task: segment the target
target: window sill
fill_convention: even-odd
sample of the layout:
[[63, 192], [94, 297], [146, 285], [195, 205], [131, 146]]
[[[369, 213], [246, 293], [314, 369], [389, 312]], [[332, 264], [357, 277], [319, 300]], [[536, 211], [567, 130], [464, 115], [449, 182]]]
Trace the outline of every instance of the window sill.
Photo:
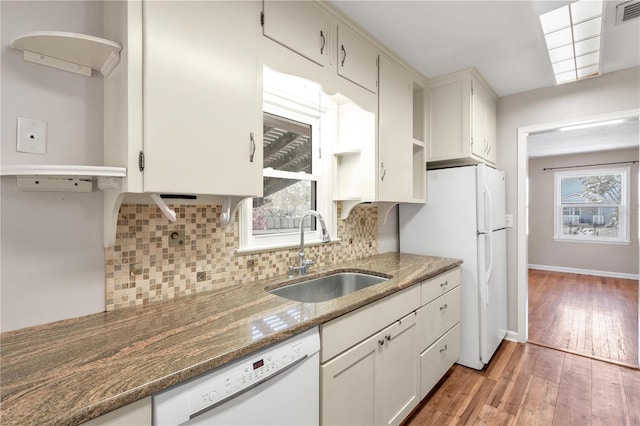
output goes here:
[[[245, 247], [236, 249], [235, 252], [237, 254], [247, 254], [260, 253], [284, 250], [293, 249], [299, 248], [299, 242], [297, 243], [286, 243], [269, 245], [261, 246]], [[325, 243], [318, 239], [310, 240], [305, 239], [305, 248], [311, 246], [322, 245], [324, 244], [331, 245], [339, 243], [341, 240], [338, 238], [332, 239], [329, 243]]]
[[601, 240], [590, 239], [572, 238], [564, 238], [554, 237], [554, 241], [558, 242], [581, 243], [598, 244], [621, 245], [630, 245], [632, 241], [626, 240], [621, 241]]

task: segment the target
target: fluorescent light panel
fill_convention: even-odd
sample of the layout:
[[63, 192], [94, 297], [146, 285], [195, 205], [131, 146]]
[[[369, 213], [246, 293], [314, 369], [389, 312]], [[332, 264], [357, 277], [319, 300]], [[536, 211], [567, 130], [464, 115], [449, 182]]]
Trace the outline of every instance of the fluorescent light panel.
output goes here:
[[600, 71], [599, 58], [602, 22], [603, 0], [581, 0], [540, 15], [540, 20], [557, 84], [565, 83], [599, 75]]

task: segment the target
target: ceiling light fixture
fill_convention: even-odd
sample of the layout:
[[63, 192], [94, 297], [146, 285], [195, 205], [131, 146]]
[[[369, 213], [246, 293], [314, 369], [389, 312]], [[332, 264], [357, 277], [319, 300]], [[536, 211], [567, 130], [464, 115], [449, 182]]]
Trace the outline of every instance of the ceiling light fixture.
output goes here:
[[557, 85], [560, 84], [592, 77], [600, 75], [600, 52], [603, 11], [603, 0], [581, 0], [543, 14], [539, 16]]

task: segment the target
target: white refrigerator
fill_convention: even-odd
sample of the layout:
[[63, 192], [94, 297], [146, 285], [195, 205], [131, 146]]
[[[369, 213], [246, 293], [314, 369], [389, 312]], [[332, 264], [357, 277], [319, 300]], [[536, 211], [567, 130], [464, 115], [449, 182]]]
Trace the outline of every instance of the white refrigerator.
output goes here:
[[462, 299], [461, 320], [461, 351], [458, 364], [480, 370], [487, 364], [506, 334], [507, 322], [506, 247], [505, 212], [505, 173], [482, 165], [433, 170], [427, 171], [427, 201], [425, 205], [401, 204], [399, 212], [400, 252], [456, 258], [464, 260], [461, 266], [462, 277], [461, 290]]

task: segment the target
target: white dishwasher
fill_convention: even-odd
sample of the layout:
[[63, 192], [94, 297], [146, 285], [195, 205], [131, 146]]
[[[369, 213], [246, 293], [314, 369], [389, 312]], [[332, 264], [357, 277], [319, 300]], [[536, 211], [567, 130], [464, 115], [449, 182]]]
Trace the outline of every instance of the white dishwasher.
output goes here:
[[319, 425], [319, 355], [320, 343], [318, 329], [314, 328], [307, 331], [180, 384], [153, 395], [153, 425]]

